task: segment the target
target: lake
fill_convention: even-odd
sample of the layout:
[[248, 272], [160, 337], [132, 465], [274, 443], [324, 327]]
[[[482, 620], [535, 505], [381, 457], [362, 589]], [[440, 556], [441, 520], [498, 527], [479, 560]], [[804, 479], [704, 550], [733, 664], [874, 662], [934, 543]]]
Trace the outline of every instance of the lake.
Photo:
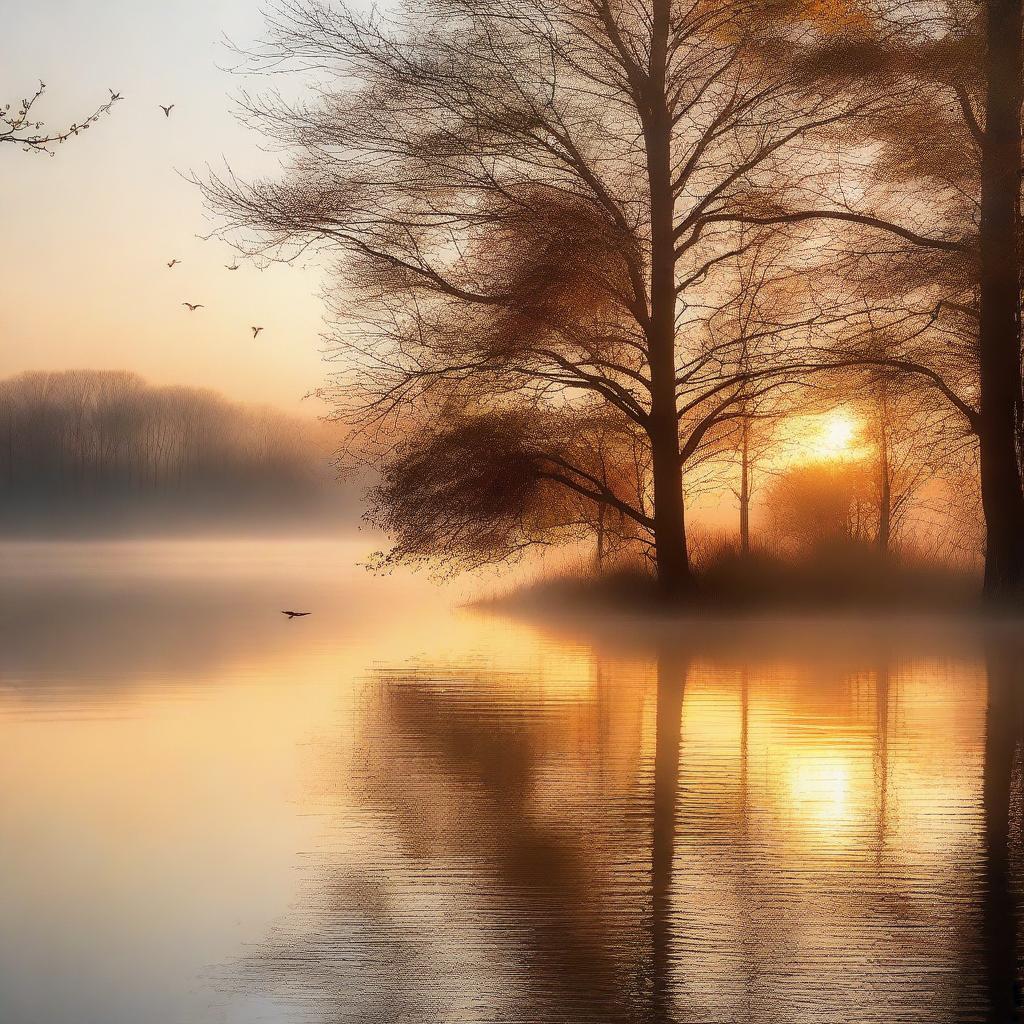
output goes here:
[[[929, 1022], [1012, 1020], [1019, 993], [1017, 893], [1021, 862], [1024, 641], [1016, 624], [902, 618], [897, 620], [779, 619], [650, 621], [549, 610], [531, 620], [458, 607], [461, 590], [399, 575], [378, 579], [355, 565], [362, 549], [353, 543], [186, 542], [0, 545], [0, 1022], [10, 1024], [246, 1024], [277, 1022], [680, 1022]], [[281, 608], [310, 609], [310, 617], [287, 621]]]

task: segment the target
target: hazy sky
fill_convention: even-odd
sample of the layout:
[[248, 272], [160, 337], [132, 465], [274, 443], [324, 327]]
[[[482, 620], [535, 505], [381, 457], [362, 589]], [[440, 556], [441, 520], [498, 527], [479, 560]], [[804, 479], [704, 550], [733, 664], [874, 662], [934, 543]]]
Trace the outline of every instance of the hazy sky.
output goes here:
[[[227, 70], [232, 58], [222, 43], [223, 34], [245, 44], [259, 37], [263, 21], [255, 0], [38, 0], [30, 4], [5, 5], [0, 32], [0, 103], [27, 95], [41, 77], [49, 86], [38, 113], [53, 127], [86, 114], [108, 98], [108, 86], [125, 94], [110, 116], [48, 157], [5, 145], [0, 161], [0, 377], [26, 369], [127, 368], [156, 381], [206, 385], [236, 397], [299, 409], [302, 394], [321, 383], [327, 369], [320, 356], [321, 278], [317, 271], [275, 266], [264, 272], [244, 263], [236, 273], [223, 269], [234, 257], [225, 243], [199, 241], [210, 229], [198, 191], [180, 175], [227, 159], [242, 172], [276, 167], [277, 157], [260, 150], [260, 139], [233, 121], [231, 98], [244, 82]], [[191, 315], [181, 304], [185, 299], [208, 307]], [[254, 323], [267, 328], [255, 342], [248, 327]], [[174, 102], [175, 108], [168, 120], [157, 106]], [[170, 271], [164, 264], [173, 257], [184, 262]]]

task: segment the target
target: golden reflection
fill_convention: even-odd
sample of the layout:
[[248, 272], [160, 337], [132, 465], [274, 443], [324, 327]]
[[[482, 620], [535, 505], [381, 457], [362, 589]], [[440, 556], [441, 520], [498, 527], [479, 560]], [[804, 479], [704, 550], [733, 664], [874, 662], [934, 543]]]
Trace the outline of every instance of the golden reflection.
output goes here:
[[819, 840], [833, 843], [837, 836], [850, 832], [856, 817], [851, 791], [853, 770], [850, 758], [837, 751], [825, 748], [821, 750], [803, 750], [791, 752], [787, 758], [786, 775], [790, 805], [793, 813], [802, 826], [814, 829]]
[[[664, 1024], [843, 1020], [940, 1022], [983, 1015], [989, 938], [1013, 933], [1003, 896], [1015, 863], [995, 856], [1012, 834], [1007, 802], [1020, 769], [1013, 706], [1019, 658], [1003, 656], [996, 681], [978, 636], [938, 624], [923, 632], [897, 622], [880, 631], [846, 622], [838, 644], [821, 622], [528, 623], [456, 609], [407, 580], [375, 594], [371, 581], [288, 575], [276, 561], [265, 577], [248, 565], [234, 587], [220, 588], [175, 566], [162, 580], [34, 581], [3, 606], [25, 620], [0, 653], [0, 772], [10, 783], [2, 806], [9, 835], [0, 897], [15, 910], [46, 903], [57, 930], [68, 916], [107, 923], [103, 962], [137, 964], [154, 952], [138, 940], [153, 921], [193, 956], [224, 962], [241, 942], [265, 941], [248, 968], [290, 999], [317, 1001], [328, 1019], [384, 1021], [397, 1005], [412, 1024], [435, 1019]], [[277, 594], [301, 581], [315, 614], [300, 624], [277, 621]], [[40, 600], [53, 607], [65, 644], [31, 633], [32, 610]], [[175, 644], [163, 624], [188, 615], [192, 644]], [[315, 851], [298, 893], [291, 872], [299, 851]], [[1006, 960], [993, 973], [1003, 1000], [1014, 966]], [[298, 909], [275, 931], [268, 924], [290, 902]], [[213, 918], [230, 912], [247, 924], [217, 928]]]
[[[386, 708], [403, 711], [368, 725], [368, 752], [386, 738], [416, 747], [417, 796], [409, 802], [409, 771], [387, 771], [380, 780], [433, 879], [458, 865], [459, 904], [507, 921], [535, 898], [561, 921], [560, 951], [544, 946], [545, 963], [558, 965], [565, 1014], [579, 1013], [597, 983], [575, 960], [612, 948], [601, 970], [620, 978], [638, 956], [650, 966], [646, 1020], [805, 1019], [792, 1011], [807, 992], [836, 1013], [872, 992], [862, 1020], [893, 1019], [927, 996], [935, 1006], [955, 997], [937, 982], [933, 969], [949, 973], [966, 953], [950, 916], [965, 883], [964, 872], [936, 866], [928, 854], [935, 840], [955, 850], [965, 833], [977, 837], [977, 776], [962, 770], [976, 754], [985, 686], [974, 662], [901, 658], [897, 664], [875, 642], [830, 655], [812, 646], [756, 655], [733, 646], [713, 655], [671, 639], [642, 654], [636, 634], [620, 649], [608, 637], [585, 644], [580, 636], [461, 615], [438, 663], [417, 659], [414, 676], [394, 675], [385, 680]], [[545, 1020], [552, 976], [514, 1008], [497, 998], [494, 1014]], [[481, 893], [496, 894], [506, 883], [492, 874], [497, 848], [515, 851], [514, 902], [482, 904]], [[649, 955], [622, 924], [640, 912], [646, 890], [650, 905]], [[389, 878], [405, 893], [425, 865], [388, 859]], [[919, 962], [922, 971], [901, 987], [889, 984], [890, 965]], [[932, 753], [937, 729], [954, 741], [939, 757]], [[528, 947], [501, 954], [528, 961], [539, 951]], [[759, 977], [766, 989], [752, 1007], [751, 987]], [[495, 818], [490, 796], [481, 804], [481, 783], [503, 809]], [[487, 640], [494, 629], [506, 630], [499, 645]], [[465, 660], [486, 647], [492, 657]], [[548, 885], [557, 878], [556, 905]]]

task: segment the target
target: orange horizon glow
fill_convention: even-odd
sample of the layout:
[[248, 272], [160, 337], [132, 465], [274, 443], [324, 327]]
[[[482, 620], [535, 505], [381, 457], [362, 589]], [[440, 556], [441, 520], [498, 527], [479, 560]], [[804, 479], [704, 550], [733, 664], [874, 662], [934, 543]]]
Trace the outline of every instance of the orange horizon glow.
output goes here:
[[780, 465], [801, 465], [818, 462], [858, 461], [866, 457], [872, 446], [863, 439], [864, 422], [856, 413], [843, 405], [824, 413], [792, 416], [784, 420], [779, 447], [782, 453], [779, 459]]

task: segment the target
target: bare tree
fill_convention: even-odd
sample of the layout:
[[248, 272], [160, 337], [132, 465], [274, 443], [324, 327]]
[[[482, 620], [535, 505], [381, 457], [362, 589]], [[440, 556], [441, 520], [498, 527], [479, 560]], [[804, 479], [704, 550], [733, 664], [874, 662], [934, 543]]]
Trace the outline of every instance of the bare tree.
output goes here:
[[1020, 298], [1021, 275], [1020, 232], [1022, 62], [1022, 0], [989, 0], [985, 5], [986, 18], [985, 81], [985, 127], [981, 148], [979, 371], [978, 433], [982, 464], [982, 498], [988, 529], [985, 581], [989, 592], [1019, 590], [1024, 584], [1024, 490], [1022, 486], [1020, 445], [1022, 421]]
[[122, 98], [119, 93], [111, 90], [109, 100], [101, 104], [80, 121], [74, 121], [66, 127], [57, 129], [48, 128], [43, 121], [36, 119], [35, 108], [46, 90], [46, 84], [41, 81], [31, 96], [0, 107], [0, 143], [10, 143], [21, 146], [25, 151], [43, 152], [54, 156], [53, 146], [62, 144], [67, 140], [89, 129], [112, 110], [114, 104]]
[[[727, 298], [712, 315], [713, 336], [736, 339], [732, 348], [736, 372], [757, 377], [766, 362], [763, 350], [765, 339], [774, 340], [798, 314], [792, 307], [794, 297], [794, 275], [785, 262], [787, 240], [760, 231], [743, 246], [744, 252], [736, 260]], [[728, 484], [738, 503], [740, 552], [745, 555], [751, 551], [751, 505], [765, 463], [779, 455], [780, 442], [777, 433], [778, 424], [787, 417], [807, 409], [807, 393], [818, 368], [812, 363], [803, 365], [804, 374], [788, 378], [783, 374], [774, 378], [778, 385], [757, 396], [743, 399], [736, 407], [733, 428], [726, 436], [728, 461], [735, 466], [735, 475]]]
[[860, 175], [857, 200], [835, 195], [829, 207], [754, 216], [753, 224], [791, 223], [793, 219], [841, 222], [860, 230], [851, 249], [864, 273], [901, 286], [907, 310], [916, 310], [916, 323], [905, 320], [904, 350], [885, 357], [893, 369], [929, 382], [936, 397], [950, 405], [976, 440], [986, 535], [985, 589], [992, 595], [1019, 592], [1024, 582], [1024, 494], [1021, 470], [1021, 373], [1019, 231], [1021, 76], [1021, 5], [1019, 0], [990, 0], [975, 7], [944, 3], [863, 0], [849, 5], [856, 11], [855, 29], [823, 52], [820, 69], [874, 95], [882, 85], [891, 99], [857, 127], [877, 150]]
[[438, 438], [453, 400], [470, 407], [548, 414], [585, 405], [629, 420], [648, 450], [650, 505], [609, 489], [561, 450], [541, 478], [624, 515], [651, 537], [660, 581], [669, 593], [686, 587], [690, 575], [683, 503], [683, 468], [720, 441], [746, 407], [793, 380], [783, 338], [808, 328], [806, 319], [764, 333], [758, 366], [739, 367], [736, 338], [714, 337], [708, 326], [723, 274], [758, 234], [742, 224], [755, 211], [812, 196], [820, 185], [822, 140], [842, 118], [863, 114], [869, 105], [812, 82], [794, 41], [819, 30], [798, 16], [776, 21], [771, 4], [665, 0], [627, 8], [602, 0], [540, 2], [433, 0], [411, 11], [365, 18], [315, 0], [281, 0], [271, 14], [269, 43], [253, 64], [321, 72], [325, 80], [317, 101], [288, 105], [278, 96], [244, 98], [252, 122], [293, 153], [291, 172], [280, 182], [241, 183], [228, 174], [205, 181], [207, 196], [231, 229], [252, 229], [241, 244], [284, 259], [314, 244], [342, 258], [348, 304], [337, 356], [347, 364], [336, 380], [341, 411], [371, 437], [370, 458], [384, 462], [400, 421], [404, 438], [414, 422]]
[[938, 478], [941, 465], [949, 456], [950, 446], [941, 421], [936, 422], [935, 411], [930, 402], [922, 402], [920, 392], [904, 395], [892, 388], [887, 380], [876, 381], [867, 403], [866, 414], [868, 437], [874, 448], [873, 460], [875, 465], [873, 494], [877, 517], [876, 544], [881, 554], [889, 553], [922, 487]]

